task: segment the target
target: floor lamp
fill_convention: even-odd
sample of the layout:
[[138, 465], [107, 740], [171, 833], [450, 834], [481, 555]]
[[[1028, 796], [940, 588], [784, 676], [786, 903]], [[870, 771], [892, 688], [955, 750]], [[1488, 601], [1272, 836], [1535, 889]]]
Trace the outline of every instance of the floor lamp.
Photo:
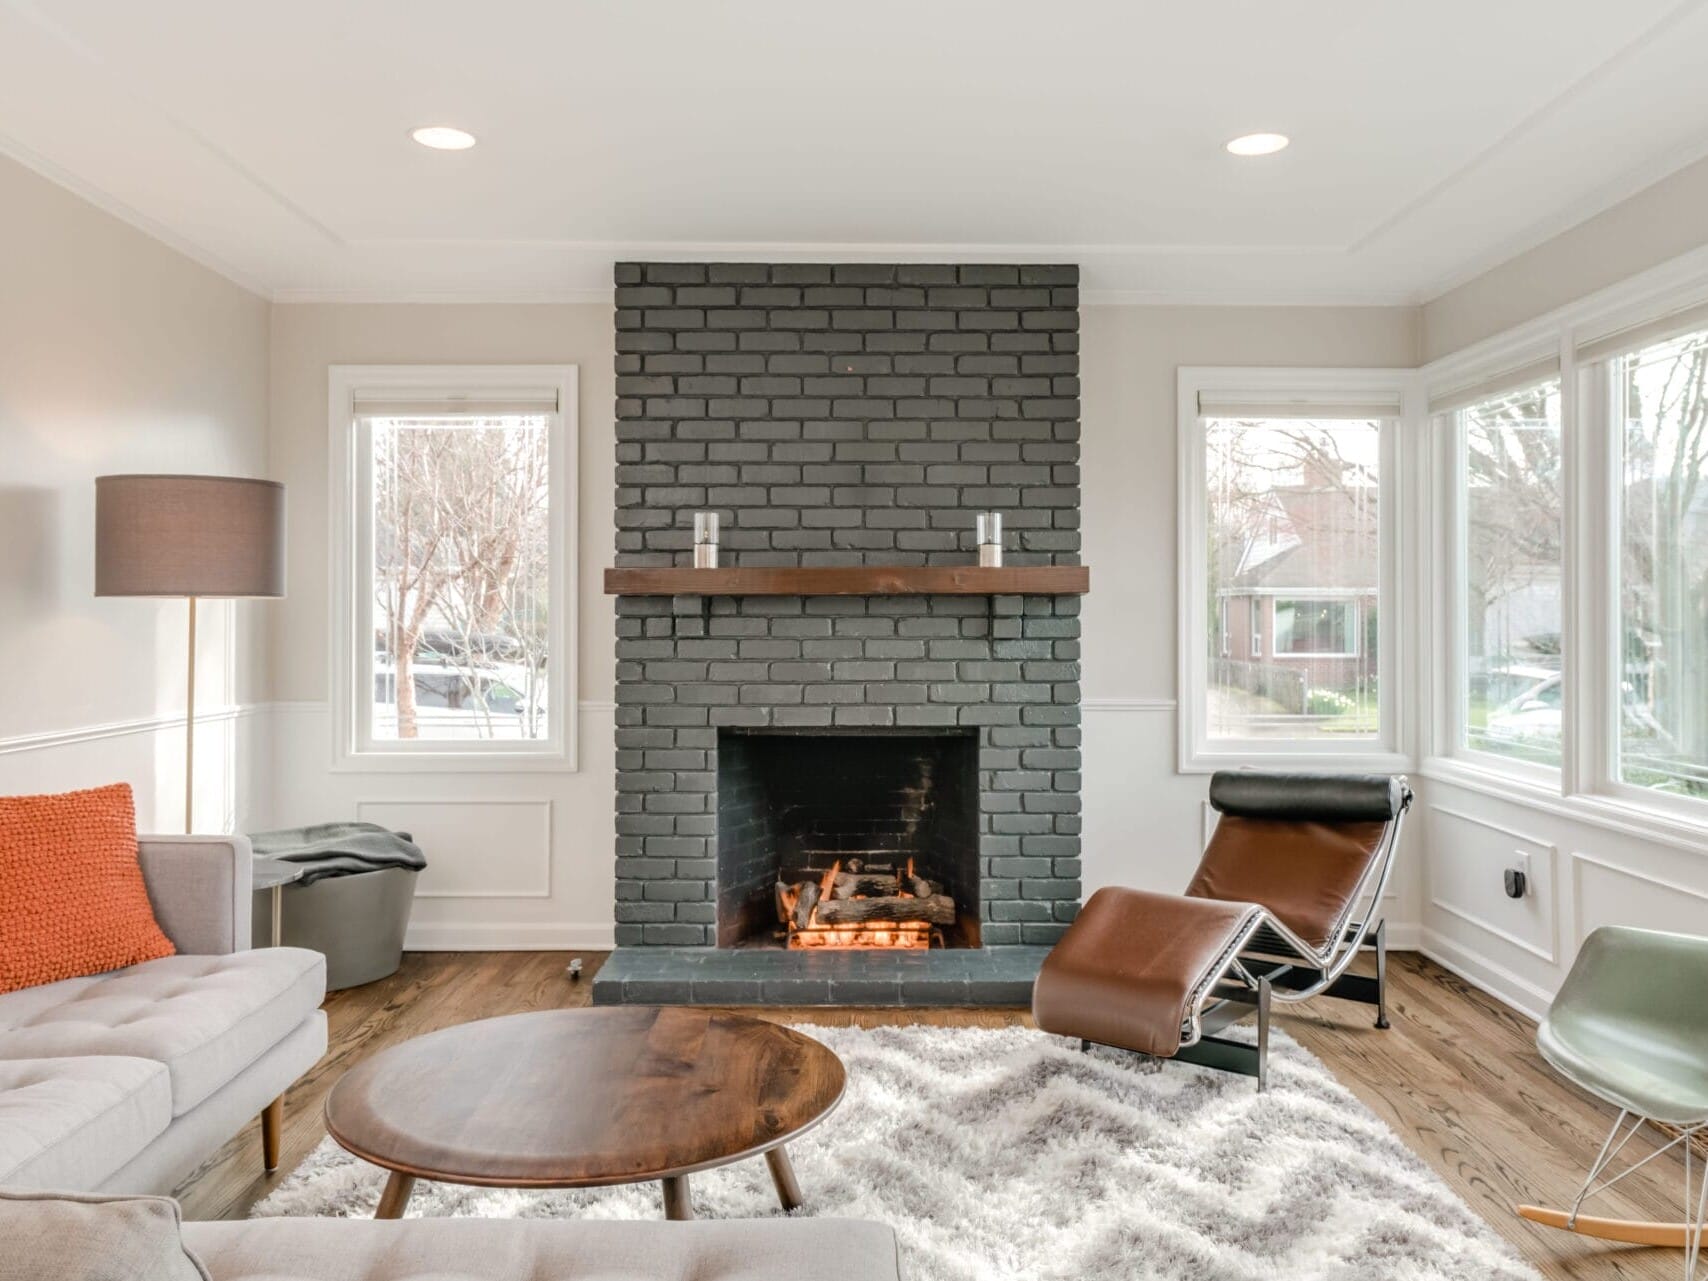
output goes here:
[[184, 598], [188, 600], [188, 674], [185, 745], [185, 831], [193, 831], [193, 803], [197, 601], [201, 598], [275, 598], [284, 596], [284, 486], [258, 479], [194, 475], [111, 475], [96, 478], [95, 596]]

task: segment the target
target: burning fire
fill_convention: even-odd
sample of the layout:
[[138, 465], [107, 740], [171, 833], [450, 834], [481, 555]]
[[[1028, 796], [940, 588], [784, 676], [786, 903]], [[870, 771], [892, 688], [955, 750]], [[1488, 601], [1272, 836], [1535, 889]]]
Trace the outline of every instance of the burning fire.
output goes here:
[[[801, 889], [795, 885], [779, 889], [779, 911], [789, 921], [787, 946], [791, 949], [846, 948], [929, 949], [931, 942], [932, 924], [926, 920], [911, 921], [907, 920], [855, 925], [823, 925], [818, 920], [819, 908], [815, 902], [804, 927], [796, 927], [792, 920], [801, 897]], [[842, 864], [839, 859], [825, 872], [820, 881], [818, 903], [830, 900]], [[914, 861], [911, 857], [892, 897], [910, 899], [916, 896], [906, 886], [914, 877]], [[857, 894], [851, 897], [857, 900], [868, 896]]]
[[883, 926], [827, 927], [811, 925], [804, 931], [791, 931], [787, 944], [792, 949], [823, 948], [891, 948], [914, 949], [929, 948], [931, 926], [926, 922], [898, 922]]

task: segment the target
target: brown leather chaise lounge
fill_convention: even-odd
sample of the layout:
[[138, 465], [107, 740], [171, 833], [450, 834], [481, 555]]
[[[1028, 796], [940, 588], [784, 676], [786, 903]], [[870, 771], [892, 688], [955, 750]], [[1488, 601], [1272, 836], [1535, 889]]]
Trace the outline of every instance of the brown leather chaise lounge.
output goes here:
[[[1226, 770], [1212, 775], [1208, 798], [1221, 817], [1184, 896], [1108, 887], [1095, 892], [1045, 961], [1034, 988], [1033, 1013], [1039, 1029], [1163, 1058], [1175, 1058], [1257, 1077], [1264, 1089], [1270, 1002], [1295, 1001], [1325, 994], [1377, 1005], [1376, 1026], [1385, 1028], [1385, 925], [1377, 919], [1411, 792], [1403, 778], [1367, 775], [1313, 775]], [[1213, 1035], [1256, 1011], [1255, 1045]], [[1368, 944], [1376, 949], [1376, 977], [1345, 973], [1358, 951]]]

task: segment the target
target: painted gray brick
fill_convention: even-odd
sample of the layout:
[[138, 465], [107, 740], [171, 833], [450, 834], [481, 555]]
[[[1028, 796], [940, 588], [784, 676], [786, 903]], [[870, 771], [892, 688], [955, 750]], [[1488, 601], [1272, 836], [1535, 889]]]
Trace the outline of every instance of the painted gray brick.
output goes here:
[[[990, 506], [1006, 512], [1014, 563], [1075, 562], [1079, 552], [1077, 269], [1070, 266], [822, 264], [621, 264], [617, 265], [618, 564], [685, 564], [691, 512], [712, 505], [723, 517], [725, 564], [967, 563], [973, 512]], [[720, 726], [847, 730], [968, 726], [981, 734], [985, 943], [1050, 942], [1078, 910], [1080, 800], [1078, 600], [1037, 598], [690, 598], [617, 601], [617, 940], [622, 947], [705, 946], [715, 925], [717, 738]]]

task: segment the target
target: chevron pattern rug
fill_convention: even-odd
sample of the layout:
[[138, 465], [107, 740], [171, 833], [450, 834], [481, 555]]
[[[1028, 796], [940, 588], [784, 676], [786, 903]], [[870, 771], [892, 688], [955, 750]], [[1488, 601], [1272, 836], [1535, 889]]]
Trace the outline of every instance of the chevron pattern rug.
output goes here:
[[[1244, 1281], [1281, 1277], [1327, 1281], [1538, 1281], [1489, 1228], [1310, 1054], [1283, 1034], [1272, 1035], [1270, 1090], [1259, 1096], [1252, 1080], [1103, 1050], [1081, 1055], [1076, 1044], [1026, 1029], [804, 1027], [844, 1059], [850, 1084], [838, 1111], [790, 1147], [807, 1203], [797, 1214], [878, 1219], [894, 1226], [909, 1281], [1078, 1281], [1123, 1278]], [[658, 1185], [540, 1193], [422, 1183], [409, 1206], [411, 1216], [660, 1218]], [[257, 1215], [371, 1216], [384, 1175], [326, 1140], [253, 1212]], [[693, 1177], [693, 1200], [699, 1217], [762, 1217], [780, 1214], [764, 1161], [754, 1160]]]

